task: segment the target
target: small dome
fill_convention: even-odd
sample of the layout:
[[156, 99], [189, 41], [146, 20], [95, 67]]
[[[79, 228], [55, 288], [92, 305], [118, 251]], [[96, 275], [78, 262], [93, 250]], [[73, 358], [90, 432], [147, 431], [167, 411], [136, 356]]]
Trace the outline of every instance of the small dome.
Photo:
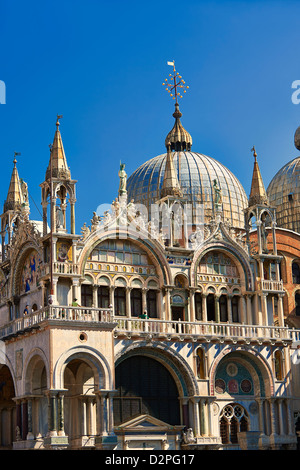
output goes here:
[[297, 157], [281, 168], [273, 178], [270, 183], [267, 190], [267, 194], [269, 198], [270, 205], [276, 207], [276, 217], [277, 225], [280, 227], [292, 230], [300, 233], [300, 188], [299, 184], [300, 178], [300, 157]]
[[[215, 214], [214, 193], [213, 185], [215, 178], [222, 192], [222, 201], [223, 211], [225, 219], [229, 219], [233, 226], [239, 228], [244, 228], [244, 210], [248, 205], [248, 200], [245, 192], [241, 184], [235, 176], [223, 165], [214, 159], [199, 153], [184, 151], [176, 151], [172, 152], [174, 167], [183, 195], [188, 203], [192, 204], [195, 208], [196, 203], [204, 204], [204, 208], [205, 222], [208, 223]], [[150, 160], [142, 164], [128, 179], [127, 184], [128, 200], [134, 199], [136, 203], [145, 204], [150, 215], [151, 205], [160, 199], [167, 158], [167, 152]]]
[[170, 147], [173, 152], [174, 150], [179, 151], [191, 150], [192, 142], [192, 138], [188, 131], [184, 128], [180, 120], [182, 113], [180, 112], [178, 102], [175, 105], [175, 111], [173, 114], [175, 121], [174, 125], [172, 129], [168, 134], [165, 140], [165, 144], [166, 148]]

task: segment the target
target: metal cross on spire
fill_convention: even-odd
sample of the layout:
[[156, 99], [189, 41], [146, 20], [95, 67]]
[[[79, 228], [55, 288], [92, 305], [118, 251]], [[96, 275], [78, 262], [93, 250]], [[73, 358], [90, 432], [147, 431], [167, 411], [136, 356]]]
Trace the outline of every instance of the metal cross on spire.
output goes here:
[[[166, 87], [166, 92], [167, 90], [172, 98], [172, 99], [176, 100], [177, 105], [178, 103], [178, 97], [181, 98], [183, 97], [181, 93], [182, 90], [185, 94], [186, 93], [186, 89], [190, 87], [185, 85], [185, 81], [183, 80], [181, 74], [180, 76], [178, 72], [176, 72], [175, 66], [175, 62], [174, 60], [171, 62], [167, 62], [168, 65], [173, 66], [173, 74], [169, 74], [170, 79], [164, 79], [166, 80], [161, 84]], [[171, 84], [167, 81], [170, 80]]]

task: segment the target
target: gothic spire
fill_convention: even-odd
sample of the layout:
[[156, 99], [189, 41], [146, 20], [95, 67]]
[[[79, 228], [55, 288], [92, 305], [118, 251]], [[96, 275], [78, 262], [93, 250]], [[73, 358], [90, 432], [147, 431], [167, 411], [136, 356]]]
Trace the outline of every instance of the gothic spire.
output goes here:
[[24, 202], [23, 199], [22, 189], [20, 180], [16, 164], [17, 164], [16, 155], [19, 154], [15, 153], [13, 162], [14, 166], [12, 173], [11, 179], [6, 200], [4, 204], [4, 212], [11, 210], [19, 210]]
[[165, 170], [163, 182], [161, 192], [161, 197], [170, 196], [182, 197], [182, 193], [175, 169], [173, 160], [173, 156], [171, 150], [171, 146], [170, 141], [167, 147], [167, 153]]
[[60, 178], [66, 180], [70, 180], [71, 176], [69, 168], [67, 162], [63, 145], [61, 134], [59, 128], [60, 123], [59, 120], [62, 116], [57, 115], [56, 127], [56, 131], [54, 137], [53, 143], [51, 147], [51, 154], [49, 164], [46, 173], [46, 180], [50, 179], [50, 169], [52, 163], [52, 177], [56, 178]]
[[251, 151], [253, 151], [254, 158], [254, 166], [252, 180], [251, 189], [249, 199], [249, 204], [248, 202], [249, 207], [259, 204], [260, 205], [269, 205], [269, 201], [266, 193], [263, 181], [257, 160], [257, 155], [254, 145]]

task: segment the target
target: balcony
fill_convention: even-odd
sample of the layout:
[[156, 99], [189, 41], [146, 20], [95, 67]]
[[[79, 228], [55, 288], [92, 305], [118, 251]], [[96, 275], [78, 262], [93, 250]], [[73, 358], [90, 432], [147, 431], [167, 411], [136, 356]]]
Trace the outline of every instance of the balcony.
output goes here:
[[238, 343], [248, 344], [252, 343], [259, 344], [283, 343], [292, 342], [293, 336], [290, 329], [285, 327], [252, 325], [208, 322], [191, 322], [175, 321], [157, 320], [152, 319], [144, 320], [136, 318], [115, 318], [117, 325], [114, 332], [115, 337], [125, 337], [129, 338], [138, 337], [142, 337], [150, 339], [167, 340], [177, 340], [182, 341], [186, 340], [204, 342], [209, 342], [213, 341], [217, 342]]
[[[54, 262], [53, 265], [53, 274], [64, 275], [79, 275], [80, 273], [78, 264], [74, 263], [64, 262]], [[50, 264], [44, 264], [41, 269], [41, 277], [45, 276], [50, 275]]]
[[72, 323], [72, 326], [83, 323], [87, 325], [100, 328], [99, 326], [113, 328], [115, 325], [111, 309], [104, 309], [81, 307], [57, 306], [47, 306], [37, 311], [25, 316], [18, 318], [2, 327], [0, 330], [0, 339], [2, 340], [11, 338], [39, 328], [42, 323], [46, 322], [54, 324], [58, 322], [64, 323], [66, 327]]
[[271, 293], [285, 293], [283, 286], [283, 282], [282, 280], [278, 281], [270, 280], [261, 280], [259, 283], [259, 288], [262, 292], [263, 291]]
[[77, 326], [93, 328], [108, 328], [114, 331], [114, 338], [140, 338], [147, 339], [185, 341], [213, 342], [237, 344], [269, 344], [281, 343], [285, 344], [300, 340], [300, 330], [296, 330], [277, 326], [248, 325], [236, 323], [195, 322], [173, 321], [154, 319], [144, 319], [113, 316], [112, 309], [105, 309], [63, 306], [48, 306], [21, 318], [17, 318], [0, 328], [0, 339], [5, 340], [24, 334], [38, 328], [46, 322], [51, 325], [62, 324], [65, 328]]

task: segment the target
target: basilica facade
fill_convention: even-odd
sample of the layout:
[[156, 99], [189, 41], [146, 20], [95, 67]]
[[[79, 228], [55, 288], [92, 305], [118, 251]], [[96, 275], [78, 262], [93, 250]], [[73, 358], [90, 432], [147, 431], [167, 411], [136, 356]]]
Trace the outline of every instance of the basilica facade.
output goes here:
[[[87, 214], [87, 221], [80, 230], [76, 230], [76, 181], [72, 178], [64, 150], [58, 119], [44, 182], [40, 185], [43, 221], [31, 220], [27, 185], [20, 177], [15, 159], [1, 219], [2, 253], [0, 268], [0, 445], [2, 449], [85, 449], [116, 450], [297, 449], [297, 421], [300, 414], [300, 385], [298, 349], [300, 329], [300, 242], [298, 185], [286, 179], [289, 172], [281, 170], [266, 192], [254, 147], [251, 191], [248, 197], [240, 182], [223, 164], [210, 157], [192, 151], [192, 139], [181, 123], [181, 113], [176, 99], [173, 127], [165, 139], [166, 152], [144, 163], [128, 178], [124, 163], [118, 168], [120, 184], [110, 210], [102, 214]], [[299, 156], [288, 167], [300, 165]], [[300, 147], [295, 133], [295, 146]]]

